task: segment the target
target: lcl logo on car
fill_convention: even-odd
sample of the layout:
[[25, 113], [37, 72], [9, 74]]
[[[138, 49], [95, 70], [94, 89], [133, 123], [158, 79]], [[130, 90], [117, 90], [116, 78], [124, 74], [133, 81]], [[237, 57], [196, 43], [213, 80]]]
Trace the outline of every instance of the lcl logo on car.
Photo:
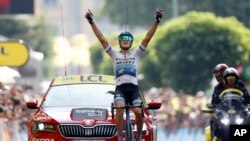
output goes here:
[[92, 75], [85, 77], [86, 76], [81, 76], [80, 79], [82, 82], [90, 81], [93, 82], [105, 82], [107, 81], [103, 80], [103, 77], [98, 75]]

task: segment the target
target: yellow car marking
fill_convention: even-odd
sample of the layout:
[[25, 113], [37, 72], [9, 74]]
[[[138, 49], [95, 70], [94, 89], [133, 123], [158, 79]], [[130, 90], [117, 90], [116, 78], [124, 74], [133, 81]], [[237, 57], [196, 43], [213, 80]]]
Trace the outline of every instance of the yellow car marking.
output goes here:
[[64, 76], [55, 78], [54, 83], [53, 81], [52, 86], [59, 85], [76, 84], [94, 84], [92, 83], [97, 84], [115, 84], [115, 77], [111, 75], [103, 75], [91, 74], [87, 74], [85, 75], [78, 75]]

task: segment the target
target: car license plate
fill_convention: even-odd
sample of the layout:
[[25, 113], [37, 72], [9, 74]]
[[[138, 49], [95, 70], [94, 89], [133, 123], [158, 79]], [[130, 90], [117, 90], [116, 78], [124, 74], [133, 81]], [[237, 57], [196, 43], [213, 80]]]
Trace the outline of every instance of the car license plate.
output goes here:
[[98, 108], [75, 108], [73, 109], [72, 110], [72, 115], [73, 117], [71, 118], [76, 119], [92, 119], [105, 120], [107, 111], [106, 109]]

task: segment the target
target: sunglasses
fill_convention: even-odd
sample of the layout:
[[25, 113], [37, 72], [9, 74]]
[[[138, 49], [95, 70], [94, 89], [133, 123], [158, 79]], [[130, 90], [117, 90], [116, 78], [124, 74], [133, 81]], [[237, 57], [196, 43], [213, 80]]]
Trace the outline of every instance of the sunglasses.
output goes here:
[[122, 41], [133, 41], [133, 38], [130, 36], [120, 36], [119, 40]]
[[235, 81], [237, 79], [233, 76], [229, 76], [225, 78], [228, 80], [232, 80]]

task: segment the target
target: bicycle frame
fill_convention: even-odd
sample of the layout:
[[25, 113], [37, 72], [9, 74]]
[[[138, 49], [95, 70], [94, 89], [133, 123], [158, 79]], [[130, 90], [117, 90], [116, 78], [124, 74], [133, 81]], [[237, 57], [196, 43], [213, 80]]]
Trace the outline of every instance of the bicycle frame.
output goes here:
[[126, 141], [133, 141], [134, 139], [132, 128], [130, 117], [130, 113], [129, 106], [125, 106], [126, 120], [125, 126], [126, 136]]
[[112, 102], [111, 106], [112, 120], [114, 117], [114, 109], [125, 109], [125, 113], [126, 117], [125, 122], [125, 135], [126, 135], [125, 137], [126, 141], [134, 141], [134, 137], [132, 127], [130, 116], [130, 108], [141, 108], [142, 110], [142, 115], [144, 118], [143, 105], [144, 104], [142, 104], [138, 106], [131, 106], [126, 102], [125, 106], [117, 107], [116, 108]]

